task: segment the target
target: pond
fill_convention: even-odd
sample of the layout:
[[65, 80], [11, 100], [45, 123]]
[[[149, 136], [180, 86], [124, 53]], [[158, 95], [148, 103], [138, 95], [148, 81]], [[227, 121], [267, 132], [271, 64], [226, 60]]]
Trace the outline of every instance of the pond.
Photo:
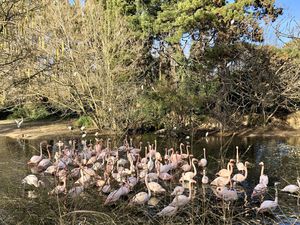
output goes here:
[[[165, 194], [156, 196], [152, 199], [155, 204], [148, 204], [137, 207], [133, 206], [129, 207], [128, 203], [135, 194], [141, 191], [146, 191], [144, 184], [138, 184], [127, 196], [123, 197], [114, 204], [106, 206], [102, 205], [108, 195], [98, 191], [96, 187], [92, 186], [88, 187], [75, 199], [67, 195], [51, 196], [47, 195], [55, 186], [55, 178], [42, 173], [36, 175], [47, 184], [44, 188], [24, 187], [21, 182], [23, 178], [32, 173], [27, 163], [31, 156], [38, 154], [39, 144], [42, 140], [17, 140], [0, 136], [0, 224], [184, 224], [209, 224], [213, 223], [220, 224], [300, 224], [300, 212], [299, 199], [295, 196], [279, 191], [279, 205], [273, 213], [257, 214], [255, 208], [260, 206], [259, 199], [254, 200], [250, 197], [254, 187], [259, 181], [260, 171], [259, 162], [263, 161], [265, 165], [265, 172], [269, 177], [268, 191], [265, 195], [264, 200], [274, 200], [274, 183], [279, 182], [279, 190], [288, 184], [297, 184], [297, 179], [300, 175], [300, 138], [296, 137], [286, 138], [260, 138], [256, 137], [246, 138], [235, 137], [223, 138], [211, 136], [204, 138], [186, 137], [181, 139], [163, 136], [146, 135], [133, 137], [133, 142], [136, 147], [140, 141], [144, 143], [157, 141], [159, 149], [163, 155], [165, 147], [178, 149], [181, 142], [190, 144], [192, 154], [200, 160], [203, 156], [203, 148], [206, 148], [208, 163], [206, 171], [210, 181], [216, 177], [215, 173], [226, 166], [229, 159], [235, 159], [235, 146], [239, 146], [241, 162], [250, 161], [248, 177], [241, 185], [237, 185], [239, 200], [231, 202], [226, 202], [215, 197], [210, 185], [201, 185], [202, 170], [197, 166], [198, 171], [192, 200], [183, 208], [179, 210], [174, 216], [161, 218], [155, 215], [171, 202], [174, 197], [170, 195], [175, 186], [179, 185], [177, 170], [173, 172], [175, 178], [171, 181], [160, 181], [161, 185], [167, 190]], [[61, 140], [67, 143], [70, 137], [50, 137], [46, 140], [56, 142]], [[122, 145], [122, 138], [112, 138], [113, 145], [118, 146]], [[67, 190], [73, 186], [72, 181], [67, 181]]]

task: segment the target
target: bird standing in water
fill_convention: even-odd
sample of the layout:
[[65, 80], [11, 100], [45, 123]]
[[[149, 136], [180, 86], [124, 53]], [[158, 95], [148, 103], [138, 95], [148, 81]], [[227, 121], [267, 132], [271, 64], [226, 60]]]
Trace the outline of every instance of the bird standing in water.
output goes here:
[[260, 213], [268, 211], [272, 211], [276, 209], [278, 205], [278, 192], [277, 187], [279, 183], [280, 182], [276, 182], [274, 183], [275, 191], [275, 197], [274, 201], [272, 200], [266, 200], [263, 202], [262, 202], [260, 206], [257, 210], [258, 213]]

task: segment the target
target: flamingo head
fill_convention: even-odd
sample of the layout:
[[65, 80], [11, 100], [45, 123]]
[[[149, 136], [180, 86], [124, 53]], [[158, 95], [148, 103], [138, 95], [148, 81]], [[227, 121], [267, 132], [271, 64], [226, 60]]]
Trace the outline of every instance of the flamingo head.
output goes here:
[[235, 162], [235, 160], [234, 159], [230, 159], [229, 163], [230, 162], [232, 164], [236, 163]]
[[260, 162], [259, 164], [260, 166], [264, 166], [264, 162]]
[[250, 166], [252, 164], [250, 162], [246, 161], [245, 162], [245, 166]]

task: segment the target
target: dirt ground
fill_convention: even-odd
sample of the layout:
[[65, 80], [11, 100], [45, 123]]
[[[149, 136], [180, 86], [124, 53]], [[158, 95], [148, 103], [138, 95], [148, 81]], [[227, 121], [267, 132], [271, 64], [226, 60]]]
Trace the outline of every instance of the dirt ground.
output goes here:
[[[14, 120], [0, 120], [0, 136], [5, 136], [13, 138], [34, 139], [40, 138], [44, 136], [52, 136], [57, 135], [70, 134], [68, 127], [73, 121], [69, 120], [69, 121], [64, 120], [54, 121], [26, 121], [22, 124], [21, 128], [17, 128], [16, 124]], [[300, 137], [300, 129], [285, 129], [265, 127], [260, 127], [256, 128], [248, 128], [244, 129], [234, 132], [226, 132], [222, 134], [219, 133], [215, 135], [222, 135], [226, 136], [234, 134], [238, 136], [252, 137], [257, 136], [264, 136], [293, 137]], [[79, 129], [74, 129], [73, 134], [80, 133]], [[89, 130], [92, 131], [93, 129]]]
[[67, 121], [63, 120], [59, 121], [24, 121], [20, 128], [17, 128], [16, 123], [14, 120], [0, 120], [0, 136], [5, 136], [13, 138], [35, 139], [38, 138], [45, 136], [60, 135], [65, 134], [69, 134], [70, 132], [67, 125], [72, 124], [72, 121]]

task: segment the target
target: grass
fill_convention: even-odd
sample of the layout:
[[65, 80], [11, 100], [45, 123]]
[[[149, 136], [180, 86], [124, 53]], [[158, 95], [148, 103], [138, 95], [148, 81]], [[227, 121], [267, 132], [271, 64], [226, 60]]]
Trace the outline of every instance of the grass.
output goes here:
[[[231, 224], [276, 224], [283, 221], [292, 221], [288, 216], [283, 213], [282, 208], [288, 208], [288, 206], [281, 205], [274, 215], [270, 214], [257, 215], [254, 207], [259, 205], [250, 201], [246, 202], [242, 193], [238, 201], [232, 202], [226, 202], [216, 198], [209, 186], [203, 186], [198, 183], [196, 189], [193, 199], [187, 206], [179, 210], [176, 216], [165, 218], [160, 218], [155, 215], [173, 200], [169, 195], [157, 196], [160, 200], [157, 206], [153, 207], [148, 206], [128, 207], [129, 200], [137, 191], [131, 192], [128, 197], [123, 198], [114, 205], [108, 206], [102, 206], [106, 195], [99, 194], [94, 187], [89, 188], [80, 196], [74, 199], [64, 196], [48, 196], [47, 192], [52, 188], [38, 189], [39, 197], [35, 199], [30, 199], [22, 197], [2, 196], [3, 201], [1, 201], [0, 208], [1, 209], [0, 224], [43, 224], [47, 225], [56, 224], [64, 225], [91, 224], [120, 224], [124, 225], [147, 224], [151, 225], [158, 224]], [[300, 221], [299, 215], [293, 221]], [[171, 190], [173, 185], [168, 185]]]

